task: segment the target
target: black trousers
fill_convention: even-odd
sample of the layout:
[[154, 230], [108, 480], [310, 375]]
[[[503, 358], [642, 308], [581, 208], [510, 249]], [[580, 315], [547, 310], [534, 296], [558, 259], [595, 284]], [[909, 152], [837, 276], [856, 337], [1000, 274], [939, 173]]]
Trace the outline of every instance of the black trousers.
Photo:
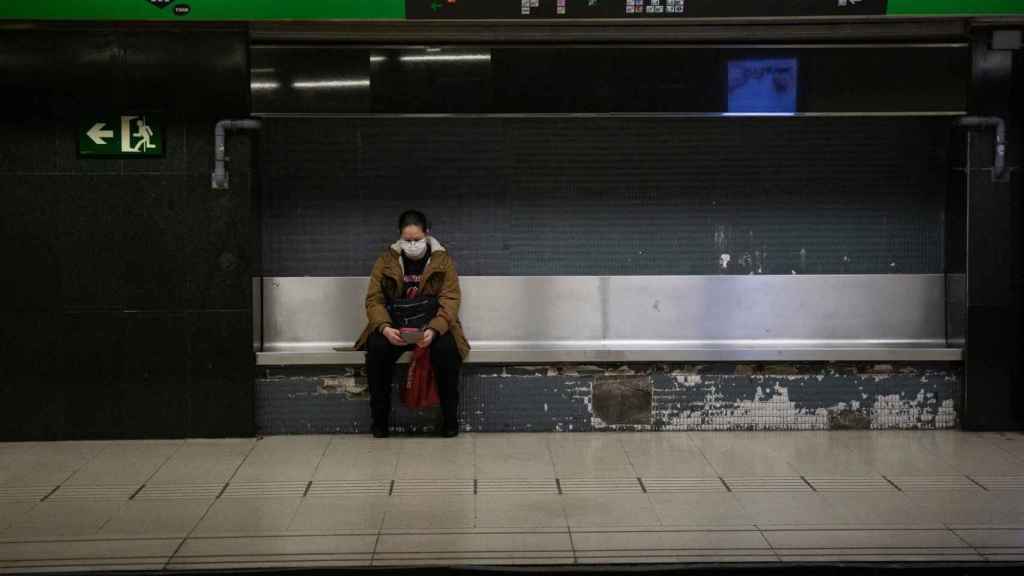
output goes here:
[[[366, 367], [373, 423], [377, 426], [387, 427], [391, 404], [391, 389], [396, 361], [403, 352], [414, 349], [415, 345], [397, 346], [391, 344], [383, 334], [378, 331], [370, 335], [367, 342]], [[431, 363], [435, 372], [441, 409], [445, 428], [449, 429], [458, 427], [458, 391], [459, 377], [462, 361], [453, 336], [449, 331], [442, 335], [436, 335], [430, 346]]]

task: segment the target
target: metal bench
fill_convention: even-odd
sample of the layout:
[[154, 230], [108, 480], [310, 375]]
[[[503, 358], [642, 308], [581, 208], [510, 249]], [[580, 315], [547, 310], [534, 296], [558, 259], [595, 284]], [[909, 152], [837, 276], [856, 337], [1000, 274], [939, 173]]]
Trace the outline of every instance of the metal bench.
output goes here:
[[[914, 275], [675, 276], [605, 276], [461, 277], [463, 298], [460, 316], [473, 349], [467, 363], [532, 364], [624, 362], [917, 361], [961, 361], [962, 348], [946, 340], [946, 276], [941, 274]], [[365, 323], [364, 300], [367, 277], [268, 277], [255, 280], [256, 315], [254, 336], [258, 365], [362, 365], [364, 354], [350, 349]]]

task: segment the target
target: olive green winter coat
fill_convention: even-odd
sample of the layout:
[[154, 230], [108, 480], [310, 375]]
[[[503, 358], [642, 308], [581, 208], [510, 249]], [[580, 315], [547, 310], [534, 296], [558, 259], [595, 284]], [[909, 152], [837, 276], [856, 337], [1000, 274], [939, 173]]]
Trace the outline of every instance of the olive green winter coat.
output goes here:
[[[421, 276], [419, 295], [438, 296], [439, 312], [427, 325], [440, 336], [451, 330], [461, 356], [464, 360], [471, 348], [464, 334], [458, 315], [461, 298], [461, 291], [454, 263], [443, 246], [433, 237], [427, 236], [431, 253]], [[386, 295], [397, 300], [404, 293], [403, 268], [400, 249], [397, 242], [376, 260], [371, 273], [365, 300], [365, 305], [368, 323], [354, 345], [354, 350], [365, 350], [369, 335], [392, 322], [385, 306]]]

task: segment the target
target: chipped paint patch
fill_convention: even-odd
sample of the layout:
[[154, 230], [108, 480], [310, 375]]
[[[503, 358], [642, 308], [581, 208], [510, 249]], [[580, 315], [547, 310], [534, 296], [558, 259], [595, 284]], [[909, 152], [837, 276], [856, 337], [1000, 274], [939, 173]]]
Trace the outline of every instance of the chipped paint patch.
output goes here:
[[702, 380], [701, 375], [689, 373], [677, 373], [673, 373], [673, 377], [677, 383], [683, 386], [690, 387], [696, 386], [700, 384]]
[[[880, 395], [876, 398], [871, 414], [871, 429], [910, 429], [935, 426], [940, 409], [934, 394], [929, 394], [922, 388], [915, 395], [899, 393]], [[947, 400], [943, 402], [942, 406], [946, 405]]]
[[828, 411], [823, 406], [813, 410], [799, 407], [789, 398], [789, 389], [778, 383], [770, 390], [764, 390], [759, 386], [756, 390], [754, 398], [750, 400], [740, 400], [722, 416], [728, 418], [731, 424], [742, 429], [755, 429], [767, 427], [772, 429], [813, 430], [828, 429]]
[[353, 375], [347, 375], [345, 376], [327, 376], [322, 378], [320, 384], [319, 393], [328, 394], [344, 394], [350, 397], [362, 396], [368, 394], [368, 385], [366, 379], [362, 377], [358, 378]]

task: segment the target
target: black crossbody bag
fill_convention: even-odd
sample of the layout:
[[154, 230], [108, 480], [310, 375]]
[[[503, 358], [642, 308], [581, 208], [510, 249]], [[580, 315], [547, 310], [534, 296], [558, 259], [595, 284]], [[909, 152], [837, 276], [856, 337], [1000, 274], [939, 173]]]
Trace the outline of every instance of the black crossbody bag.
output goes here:
[[440, 305], [436, 296], [418, 296], [413, 298], [389, 299], [386, 303], [386, 308], [391, 318], [393, 326], [398, 329], [411, 328], [422, 331], [437, 313]]

